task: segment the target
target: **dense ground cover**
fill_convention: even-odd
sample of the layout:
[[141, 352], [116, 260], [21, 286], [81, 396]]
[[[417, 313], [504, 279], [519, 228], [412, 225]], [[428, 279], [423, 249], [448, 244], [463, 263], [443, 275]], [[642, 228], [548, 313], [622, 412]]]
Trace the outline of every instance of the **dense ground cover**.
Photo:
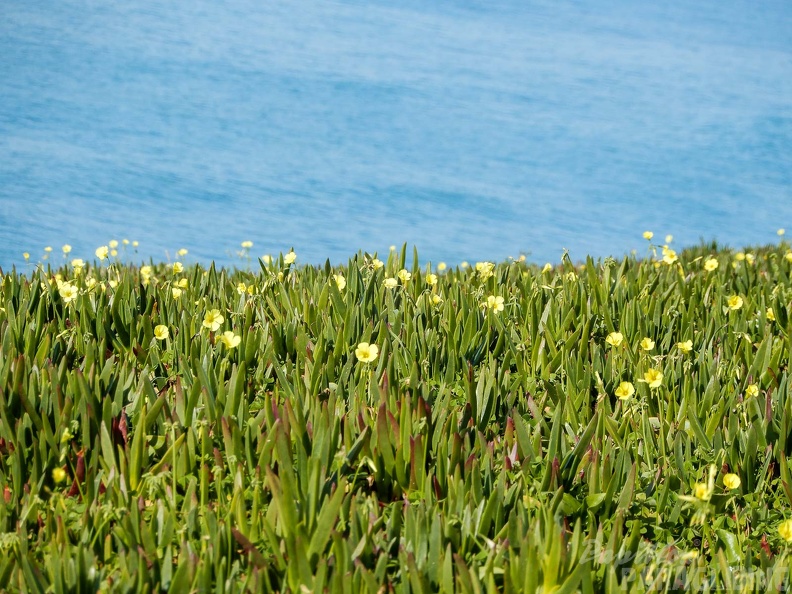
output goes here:
[[680, 253], [650, 248], [646, 257], [536, 268], [518, 260], [443, 270], [393, 250], [385, 262], [360, 253], [342, 267], [300, 267], [289, 253], [250, 270], [222, 270], [178, 263], [138, 267], [100, 260], [3, 274], [0, 298], [0, 585], [11, 591], [56, 592], [120, 591], [463, 592], [603, 592], [683, 589], [761, 592], [788, 584], [792, 515], [792, 410], [788, 364], [792, 340], [792, 254], [784, 243], [741, 253], [706, 245]]

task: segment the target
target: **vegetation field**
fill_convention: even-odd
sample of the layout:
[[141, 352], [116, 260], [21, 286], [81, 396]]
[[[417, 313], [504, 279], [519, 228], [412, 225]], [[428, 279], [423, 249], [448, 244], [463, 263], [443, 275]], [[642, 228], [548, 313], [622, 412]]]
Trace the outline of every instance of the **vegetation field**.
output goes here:
[[522, 259], [449, 268], [425, 263], [404, 248], [381, 257], [359, 253], [344, 266], [301, 266], [292, 252], [226, 269], [206, 268], [186, 260], [140, 266], [112, 260], [115, 249], [99, 248], [92, 262], [54, 258], [0, 275], [0, 589], [12, 592], [550, 592], [775, 591], [788, 589], [792, 531], [792, 402], [789, 361], [792, 344], [792, 253], [787, 242], [738, 252], [709, 244], [679, 252], [651, 243], [640, 256], [535, 267]]

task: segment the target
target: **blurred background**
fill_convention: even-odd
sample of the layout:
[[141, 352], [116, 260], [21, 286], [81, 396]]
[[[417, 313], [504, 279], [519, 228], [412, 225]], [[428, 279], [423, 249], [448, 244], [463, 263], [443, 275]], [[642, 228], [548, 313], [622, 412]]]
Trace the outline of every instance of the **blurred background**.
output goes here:
[[564, 248], [576, 259], [647, 250], [641, 233], [649, 228], [660, 242], [670, 232], [677, 248], [712, 239], [734, 246], [777, 241], [776, 229], [792, 225], [792, 4], [787, 0], [671, 0], [660, 3], [625, 1], [446, 1], [196, 0], [189, 1], [3, 0], [0, 10], [0, 267], [23, 263], [23, 251], [38, 261], [46, 245], [54, 248], [51, 261], [62, 262], [61, 244], [73, 245], [70, 257], [93, 259], [94, 249], [112, 239], [139, 241], [125, 256], [136, 261], [170, 259], [180, 247], [190, 250], [186, 261], [237, 263], [241, 241], [253, 241], [252, 257], [295, 248], [299, 263], [340, 263], [360, 249], [386, 253], [390, 244], [417, 246], [422, 259], [452, 263], [526, 255], [531, 262], [559, 261]]

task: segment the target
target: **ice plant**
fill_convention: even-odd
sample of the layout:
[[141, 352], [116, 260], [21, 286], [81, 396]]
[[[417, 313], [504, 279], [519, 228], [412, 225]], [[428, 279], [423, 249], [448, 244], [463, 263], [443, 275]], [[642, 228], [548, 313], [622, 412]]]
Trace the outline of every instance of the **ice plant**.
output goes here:
[[624, 339], [623, 335], [619, 332], [615, 331], [610, 333], [605, 340], [606, 343], [613, 347], [619, 347]]
[[219, 337], [219, 341], [226, 346], [227, 349], [232, 349], [238, 346], [241, 341], [241, 337], [232, 331], [226, 331]]
[[167, 326], [161, 324], [154, 327], [154, 335], [156, 339], [161, 341], [167, 339], [169, 336], [169, 330]]
[[614, 394], [621, 400], [627, 400], [634, 394], [635, 390], [634, 385], [630, 382], [626, 381], [622, 381], [616, 389]]
[[376, 344], [370, 344], [366, 342], [360, 342], [355, 351], [356, 358], [360, 361], [366, 363], [373, 362], [377, 358], [379, 350]]
[[202, 325], [206, 328], [213, 332], [217, 331], [225, 320], [221, 313], [218, 309], [213, 309], [206, 312]]

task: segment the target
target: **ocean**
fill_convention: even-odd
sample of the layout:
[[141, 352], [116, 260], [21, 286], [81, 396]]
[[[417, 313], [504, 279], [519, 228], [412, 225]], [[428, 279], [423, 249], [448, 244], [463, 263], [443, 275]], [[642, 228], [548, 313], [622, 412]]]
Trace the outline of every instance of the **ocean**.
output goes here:
[[671, 0], [659, 4], [625, 1], [419, 1], [195, 0], [187, 2], [68, 0], [4, 0], [0, 8], [0, 268], [23, 264], [23, 251], [35, 262], [52, 246], [51, 262], [62, 262], [61, 245], [74, 246], [69, 257], [92, 259], [95, 248], [113, 239], [140, 242], [123, 253], [125, 261], [169, 260], [180, 247], [190, 250], [186, 262], [248, 265], [237, 254], [241, 241], [253, 241], [252, 257], [295, 249], [300, 264], [341, 263], [359, 250], [387, 253], [390, 245], [416, 245], [423, 261], [455, 263], [526, 255], [530, 262], [558, 262], [566, 249], [574, 259], [646, 252], [645, 230], [653, 230], [657, 241], [672, 233], [675, 248], [711, 240], [734, 246], [775, 242], [778, 227], [792, 227], [792, 4], [787, 0]]

